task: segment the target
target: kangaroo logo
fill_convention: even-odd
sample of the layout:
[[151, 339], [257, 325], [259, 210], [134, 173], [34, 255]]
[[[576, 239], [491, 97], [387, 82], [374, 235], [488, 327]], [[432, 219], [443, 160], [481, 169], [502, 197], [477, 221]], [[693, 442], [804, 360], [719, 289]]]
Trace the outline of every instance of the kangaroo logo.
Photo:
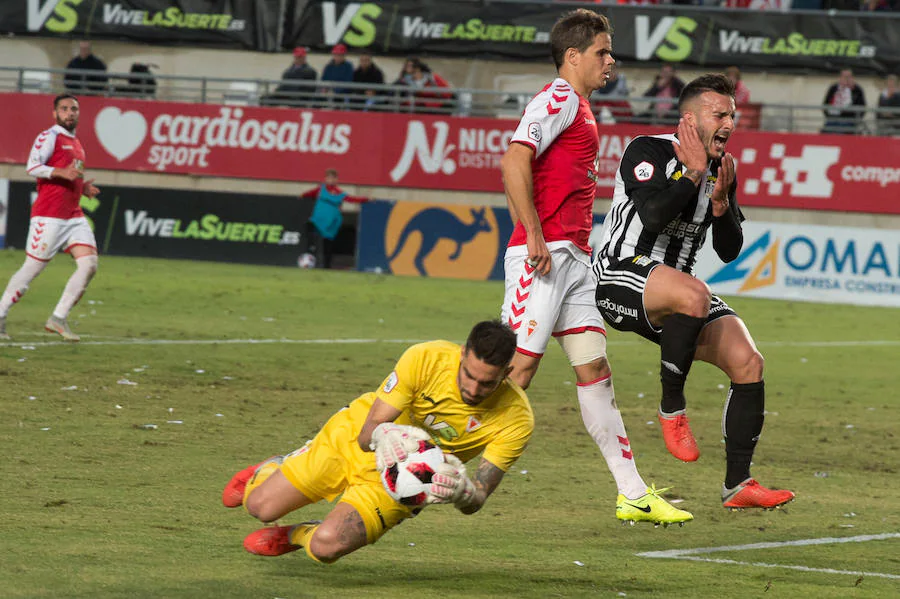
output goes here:
[[395, 274], [463, 278], [486, 279], [490, 274], [498, 252], [498, 229], [494, 214], [483, 207], [478, 209], [452, 206], [440, 207], [431, 205], [400, 203], [392, 210], [386, 230], [385, 245], [387, 260]]
[[390, 173], [391, 180], [396, 183], [403, 179], [408, 173], [415, 158], [426, 175], [441, 172], [446, 175], [452, 175], [456, 170], [456, 162], [447, 156], [457, 147], [453, 144], [447, 145], [449, 134], [449, 124], [443, 121], [434, 122], [433, 126], [436, 132], [433, 147], [429, 142], [425, 125], [420, 121], [409, 121], [405, 143], [402, 153], [397, 163]]

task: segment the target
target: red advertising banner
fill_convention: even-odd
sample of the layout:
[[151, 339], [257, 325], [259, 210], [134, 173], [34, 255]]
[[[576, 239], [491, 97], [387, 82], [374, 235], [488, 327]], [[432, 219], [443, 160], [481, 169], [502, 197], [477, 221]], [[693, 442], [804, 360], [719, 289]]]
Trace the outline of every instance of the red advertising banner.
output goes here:
[[[474, 118], [178, 103], [85, 97], [81, 101], [81, 117], [78, 135], [86, 149], [88, 168], [260, 179], [309, 181], [320, 180], [326, 168], [338, 168], [343, 182], [361, 185], [490, 192], [503, 192], [499, 162], [517, 123], [507, 119]], [[900, 214], [900, 139], [893, 138], [769, 133], [739, 130], [728, 145], [738, 162], [741, 205]], [[45, 95], [0, 93], [0, 162], [23, 164], [38, 133], [51, 125], [52, 98]], [[625, 146], [634, 136], [666, 130], [630, 125], [600, 125], [598, 197], [611, 198], [615, 172]]]

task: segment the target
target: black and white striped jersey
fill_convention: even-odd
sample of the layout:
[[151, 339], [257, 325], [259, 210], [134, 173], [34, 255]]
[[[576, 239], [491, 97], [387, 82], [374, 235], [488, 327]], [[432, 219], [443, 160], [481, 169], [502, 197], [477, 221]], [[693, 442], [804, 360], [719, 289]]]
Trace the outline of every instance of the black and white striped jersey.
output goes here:
[[[711, 162], [699, 186], [682, 175], [686, 169], [677, 158], [672, 144], [679, 142], [674, 134], [637, 137], [627, 146], [616, 174], [613, 202], [604, 224], [605, 230], [598, 252], [596, 268], [601, 271], [613, 261], [638, 255], [645, 256], [679, 270], [692, 274], [698, 251], [703, 245], [712, 222], [726, 218], [732, 224], [720, 235], [741, 236], [739, 223], [744, 220], [736, 201], [736, 180], [729, 191], [730, 212], [719, 219], [713, 218], [710, 198], [716, 183], [719, 159]], [[739, 252], [743, 239], [730, 239], [728, 252], [722, 252], [717, 239], [714, 245], [724, 261], [733, 260], [736, 255], [728, 256], [735, 244]], [[714, 227], [714, 238], [718, 233]]]

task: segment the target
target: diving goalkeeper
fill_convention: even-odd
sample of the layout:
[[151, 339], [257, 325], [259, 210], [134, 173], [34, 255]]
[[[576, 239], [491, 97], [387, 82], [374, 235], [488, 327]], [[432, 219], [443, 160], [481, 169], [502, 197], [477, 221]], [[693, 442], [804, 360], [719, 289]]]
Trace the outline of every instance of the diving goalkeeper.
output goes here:
[[[431, 440], [448, 455], [432, 478], [427, 503], [452, 504], [465, 515], [477, 512], [515, 461], [522, 455], [534, 428], [532, 409], [523, 390], [507, 378], [516, 345], [515, 333], [497, 320], [476, 323], [463, 347], [447, 341], [421, 343], [408, 348], [376, 392], [366, 393], [332, 416], [314, 438], [299, 449], [246, 468], [234, 475], [222, 493], [225, 507], [244, 506], [250, 514], [264, 523], [276, 521], [293, 511], [318, 501], [340, 499], [322, 522], [306, 522], [290, 526], [273, 526], [260, 529], [245, 537], [244, 548], [252, 554], [274, 557], [303, 548], [312, 560], [328, 564], [364, 546], [375, 543], [387, 531], [419, 511], [393, 500], [382, 485], [379, 473], [416, 450], [419, 440]], [[463, 464], [481, 454], [481, 461], [470, 479]]]

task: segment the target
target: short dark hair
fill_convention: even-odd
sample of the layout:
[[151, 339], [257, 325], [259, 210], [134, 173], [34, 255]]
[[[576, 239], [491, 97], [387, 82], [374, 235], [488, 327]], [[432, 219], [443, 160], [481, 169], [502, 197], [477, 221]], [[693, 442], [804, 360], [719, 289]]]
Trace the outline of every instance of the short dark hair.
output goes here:
[[557, 69], [563, 64], [565, 54], [568, 48], [574, 48], [581, 52], [583, 52], [592, 45], [596, 36], [602, 33], [612, 34], [612, 27], [607, 17], [588, 9], [577, 9], [564, 14], [554, 25], [550, 33], [551, 53]]
[[707, 92], [712, 92], [728, 96], [734, 99], [735, 91], [735, 85], [725, 74], [719, 73], [710, 73], [699, 76], [686, 85], [681, 92], [678, 103], [678, 108], [680, 112], [684, 112], [684, 107], [690, 100]]
[[54, 98], [53, 105], [54, 111], [58, 106], [58, 104], [63, 100], [68, 99], [72, 99], [78, 102], [78, 98], [71, 94], [66, 93], [58, 95]]
[[325, 170], [325, 176], [331, 176], [338, 177], [338, 171], [333, 168], [329, 168]]
[[492, 366], [506, 367], [511, 361], [515, 353], [517, 342], [515, 333], [506, 325], [497, 319], [479, 322], [475, 325], [468, 336], [465, 346], [466, 352], [472, 352], [476, 358]]

